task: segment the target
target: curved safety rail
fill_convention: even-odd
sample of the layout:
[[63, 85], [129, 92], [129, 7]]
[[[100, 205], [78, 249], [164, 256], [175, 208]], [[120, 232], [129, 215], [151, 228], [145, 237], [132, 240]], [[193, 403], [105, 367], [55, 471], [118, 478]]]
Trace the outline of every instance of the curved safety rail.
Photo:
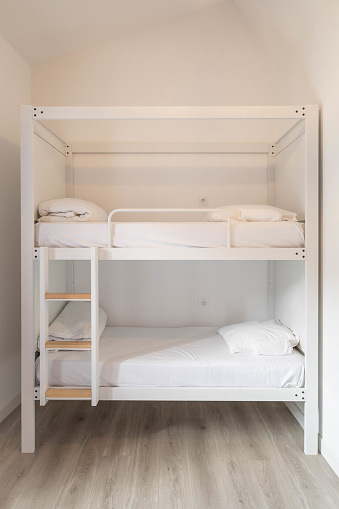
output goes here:
[[118, 213], [131, 213], [129, 212], [138, 213], [143, 213], [148, 212], [155, 213], [159, 212], [164, 213], [175, 213], [179, 212], [188, 213], [200, 213], [215, 212], [226, 217], [228, 225], [227, 234], [227, 247], [230, 248], [231, 246], [231, 222], [230, 217], [227, 212], [221, 209], [205, 209], [203, 210], [199, 209], [187, 208], [183, 209], [177, 208], [151, 208], [147, 209], [139, 208], [116, 209], [110, 212], [108, 219], [107, 229], [108, 247], [113, 247], [112, 244], [111, 218]]

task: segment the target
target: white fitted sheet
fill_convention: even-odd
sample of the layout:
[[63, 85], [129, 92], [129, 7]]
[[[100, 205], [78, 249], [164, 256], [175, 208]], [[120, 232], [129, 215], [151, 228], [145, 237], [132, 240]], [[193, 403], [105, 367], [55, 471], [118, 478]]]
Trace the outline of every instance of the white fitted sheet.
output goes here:
[[[106, 327], [100, 341], [99, 368], [101, 386], [122, 386], [191, 387], [195, 386], [208, 387], [254, 387], [258, 388], [269, 387], [277, 388], [300, 387], [304, 386], [304, 357], [294, 348], [292, 355], [278, 356], [258, 356], [250, 354], [231, 354], [227, 345], [217, 332], [218, 328], [212, 327], [155, 328], [121, 327]], [[91, 378], [90, 359], [90, 351], [56, 351], [49, 354], [50, 386], [89, 386]], [[36, 364], [36, 376], [39, 381], [39, 357]]]
[[[228, 223], [200, 222], [146, 222], [138, 222], [136, 223], [111, 223], [113, 247], [222, 247], [227, 245], [227, 237]], [[231, 221], [231, 246], [236, 247], [304, 247], [304, 224], [292, 221], [272, 222], [245, 222]], [[35, 225], [35, 245], [42, 247], [107, 247], [107, 223], [98, 223], [92, 222], [76, 223], [54, 222], [52, 223], [39, 223]]]

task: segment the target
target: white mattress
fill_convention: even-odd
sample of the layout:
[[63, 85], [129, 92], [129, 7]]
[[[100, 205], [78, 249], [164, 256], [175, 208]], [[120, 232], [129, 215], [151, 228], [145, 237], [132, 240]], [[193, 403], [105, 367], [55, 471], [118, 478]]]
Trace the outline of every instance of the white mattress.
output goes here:
[[[221, 222], [164, 222], [149, 223], [138, 222], [136, 223], [112, 223], [112, 238], [114, 247], [218, 247], [227, 246], [227, 236], [228, 224]], [[231, 221], [231, 246], [236, 247], [304, 247], [304, 224], [290, 221], [274, 222], [245, 222]], [[83, 222], [70, 223], [60, 222], [52, 223], [39, 223], [35, 225], [35, 245], [49, 247], [90, 247], [94, 246], [107, 247], [107, 223]]]
[[[153, 328], [116, 327], [106, 327], [100, 341], [100, 386], [140, 386], [173, 387], [182, 386], [191, 387], [195, 386], [208, 387], [256, 387], [291, 388], [304, 386], [304, 357], [295, 349], [292, 355], [280, 356], [259, 356], [247, 354], [231, 354], [225, 342], [217, 332], [216, 327]], [[56, 351], [49, 354], [50, 386], [89, 386], [91, 378], [90, 359], [90, 351]], [[37, 359], [36, 370], [37, 380], [39, 380], [39, 359]]]

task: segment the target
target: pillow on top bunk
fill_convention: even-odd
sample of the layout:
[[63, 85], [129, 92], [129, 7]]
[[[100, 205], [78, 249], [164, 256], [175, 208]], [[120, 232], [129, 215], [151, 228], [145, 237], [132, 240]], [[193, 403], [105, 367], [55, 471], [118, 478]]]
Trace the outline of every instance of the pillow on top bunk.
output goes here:
[[[297, 217], [296, 213], [268, 205], [232, 205], [228, 206], [222, 206], [217, 208], [226, 212], [230, 218], [237, 221], [254, 222], [268, 222], [291, 221], [297, 221]], [[210, 212], [207, 216], [208, 221], [227, 221], [226, 215], [217, 211], [213, 212]]]
[[84, 200], [73, 198], [62, 198], [60, 199], [54, 199], [41, 203], [39, 207], [40, 222], [59, 221], [81, 221], [102, 222], [106, 222], [108, 217], [107, 213], [100, 207], [95, 204]]
[[227, 344], [232, 354], [235, 353], [252, 353], [256, 355], [287, 355], [292, 353], [293, 349], [299, 342], [299, 335], [292, 332], [289, 328], [282, 324], [279, 320], [274, 319], [262, 322], [253, 321], [222, 327], [218, 332], [223, 338]]
[[[49, 328], [49, 340], [55, 340], [59, 341], [64, 340], [89, 340], [91, 337], [91, 306], [90, 302], [69, 302], [51, 324]], [[99, 307], [99, 338], [107, 324], [107, 315], [103, 309]]]

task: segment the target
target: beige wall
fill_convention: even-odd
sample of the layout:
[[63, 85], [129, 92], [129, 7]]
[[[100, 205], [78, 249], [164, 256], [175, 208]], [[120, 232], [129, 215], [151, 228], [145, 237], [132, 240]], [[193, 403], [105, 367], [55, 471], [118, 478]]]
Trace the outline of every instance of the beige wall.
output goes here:
[[0, 408], [0, 420], [19, 403], [20, 383], [20, 148], [20, 104], [29, 103], [31, 99], [30, 94], [30, 68], [5, 40], [0, 35], [0, 102], [1, 106], [0, 125], [0, 173], [1, 177], [0, 194], [0, 212], [1, 216], [0, 229], [1, 246], [0, 253]]
[[233, 2], [216, 8], [205, 10], [179, 20], [100, 45], [89, 50], [59, 58], [34, 68], [32, 78], [33, 102], [41, 104], [62, 105], [215, 105], [276, 103], [277, 99], [277, 84], [274, 74], [269, 72], [271, 64], [255, 38], [249, 31]]

